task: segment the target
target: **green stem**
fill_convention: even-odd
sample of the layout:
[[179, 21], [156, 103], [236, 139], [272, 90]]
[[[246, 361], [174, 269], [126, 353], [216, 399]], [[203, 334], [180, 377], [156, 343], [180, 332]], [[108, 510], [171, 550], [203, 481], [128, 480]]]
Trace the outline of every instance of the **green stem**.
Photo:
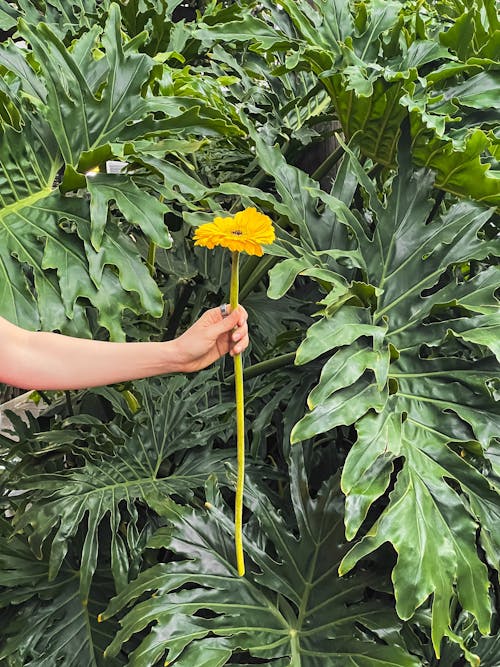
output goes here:
[[[245, 465], [245, 442], [244, 417], [243, 365], [241, 354], [235, 354], [234, 359], [235, 391], [236, 403], [237, 445], [237, 479], [235, 505], [235, 542], [237, 569], [240, 576], [245, 574], [242, 533], [243, 500]], [[238, 307], [239, 287], [239, 253], [235, 250], [232, 254], [232, 265], [230, 287], [230, 305], [232, 311]]]
[[344, 149], [340, 146], [333, 151], [315, 171], [311, 174], [311, 178], [319, 182], [334, 166], [337, 163], [344, 153]]
[[148, 249], [147, 267], [151, 276], [154, 276], [155, 271], [156, 255], [156, 251], [157, 247], [156, 242], [150, 241]]
[[176, 304], [173, 313], [169, 319], [168, 326], [163, 336], [162, 340], [172, 340], [175, 336], [184, 312], [194, 288], [194, 283], [182, 281], [176, 295]]
[[243, 285], [240, 295], [243, 300], [254, 288], [266, 274], [277, 262], [279, 258], [269, 255], [262, 259], [250, 275]]
[[[296, 352], [291, 352], [260, 362], [248, 367], [244, 371], [244, 380], [248, 380], [263, 374], [268, 373], [276, 369], [293, 364], [296, 356]], [[229, 384], [234, 381], [234, 374], [224, 379], [224, 382]]]

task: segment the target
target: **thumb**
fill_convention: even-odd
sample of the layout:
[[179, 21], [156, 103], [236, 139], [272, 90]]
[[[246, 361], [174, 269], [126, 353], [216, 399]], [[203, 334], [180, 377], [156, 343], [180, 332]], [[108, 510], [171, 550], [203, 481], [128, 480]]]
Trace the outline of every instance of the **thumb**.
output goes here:
[[237, 308], [224, 318], [221, 312], [221, 320], [213, 325], [213, 330], [217, 336], [231, 331], [237, 326], [240, 315], [239, 309]]

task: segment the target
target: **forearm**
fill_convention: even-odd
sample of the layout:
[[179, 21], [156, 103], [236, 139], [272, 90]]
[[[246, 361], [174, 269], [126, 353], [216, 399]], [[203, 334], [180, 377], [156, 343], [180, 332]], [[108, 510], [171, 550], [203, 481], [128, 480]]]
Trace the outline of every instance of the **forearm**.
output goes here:
[[49, 332], [30, 332], [17, 330], [15, 339], [15, 343], [9, 346], [9, 353], [2, 356], [1, 378], [6, 383], [28, 389], [56, 390], [63, 389], [78, 389], [109, 384], [183, 370], [177, 359], [175, 341], [160, 343], [116, 343], [74, 338]]
[[226, 353], [239, 354], [248, 346], [247, 313], [241, 306], [225, 317], [219, 308], [213, 308], [207, 311], [176, 340], [158, 343], [116, 343], [81, 339], [53, 333], [27, 331], [0, 317], [0, 381], [20, 388], [54, 390], [79, 389], [175, 372], [195, 372], [209, 366]]

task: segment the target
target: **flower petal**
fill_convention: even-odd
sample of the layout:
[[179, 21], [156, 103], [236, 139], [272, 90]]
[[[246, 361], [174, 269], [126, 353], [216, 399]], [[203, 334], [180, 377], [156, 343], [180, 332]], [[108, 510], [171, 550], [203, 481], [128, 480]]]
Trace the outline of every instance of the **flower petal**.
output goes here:
[[211, 223], [207, 223], [198, 227], [194, 235], [195, 245], [203, 246], [211, 249], [217, 246], [225, 247], [231, 250], [260, 256], [264, 253], [261, 245], [272, 243], [275, 238], [274, 229], [270, 218], [252, 207], [239, 212], [234, 217], [216, 217]]

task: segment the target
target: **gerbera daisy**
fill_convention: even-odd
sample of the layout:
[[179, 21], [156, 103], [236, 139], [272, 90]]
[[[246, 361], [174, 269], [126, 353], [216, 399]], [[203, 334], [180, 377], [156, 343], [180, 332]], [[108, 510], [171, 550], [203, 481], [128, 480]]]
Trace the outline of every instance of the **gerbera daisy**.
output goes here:
[[210, 223], [204, 224], [198, 227], [194, 235], [195, 245], [203, 246], [212, 249], [216, 246], [226, 247], [234, 252], [244, 252], [248, 254], [262, 256], [264, 251], [261, 246], [272, 243], [276, 239], [271, 219], [264, 214], [259, 212], [254, 208], [247, 208], [234, 216], [225, 218], [217, 217]]
[[[230, 305], [232, 310], [238, 307], [239, 299], [239, 255], [241, 251], [249, 254], [263, 256], [263, 246], [271, 243], [276, 239], [271, 219], [254, 208], [247, 208], [234, 216], [225, 218], [217, 217], [210, 223], [204, 224], [198, 227], [194, 235], [195, 245], [202, 246], [212, 249], [216, 246], [225, 247], [232, 251], [232, 262], [230, 286]], [[242, 528], [244, 481], [245, 441], [244, 414], [243, 366], [241, 354], [234, 354], [234, 371], [236, 400], [237, 450], [237, 465], [238, 469], [235, 500], [235, 543], [237, 568], [239, 575], [243, 576], [245, 571]]]

